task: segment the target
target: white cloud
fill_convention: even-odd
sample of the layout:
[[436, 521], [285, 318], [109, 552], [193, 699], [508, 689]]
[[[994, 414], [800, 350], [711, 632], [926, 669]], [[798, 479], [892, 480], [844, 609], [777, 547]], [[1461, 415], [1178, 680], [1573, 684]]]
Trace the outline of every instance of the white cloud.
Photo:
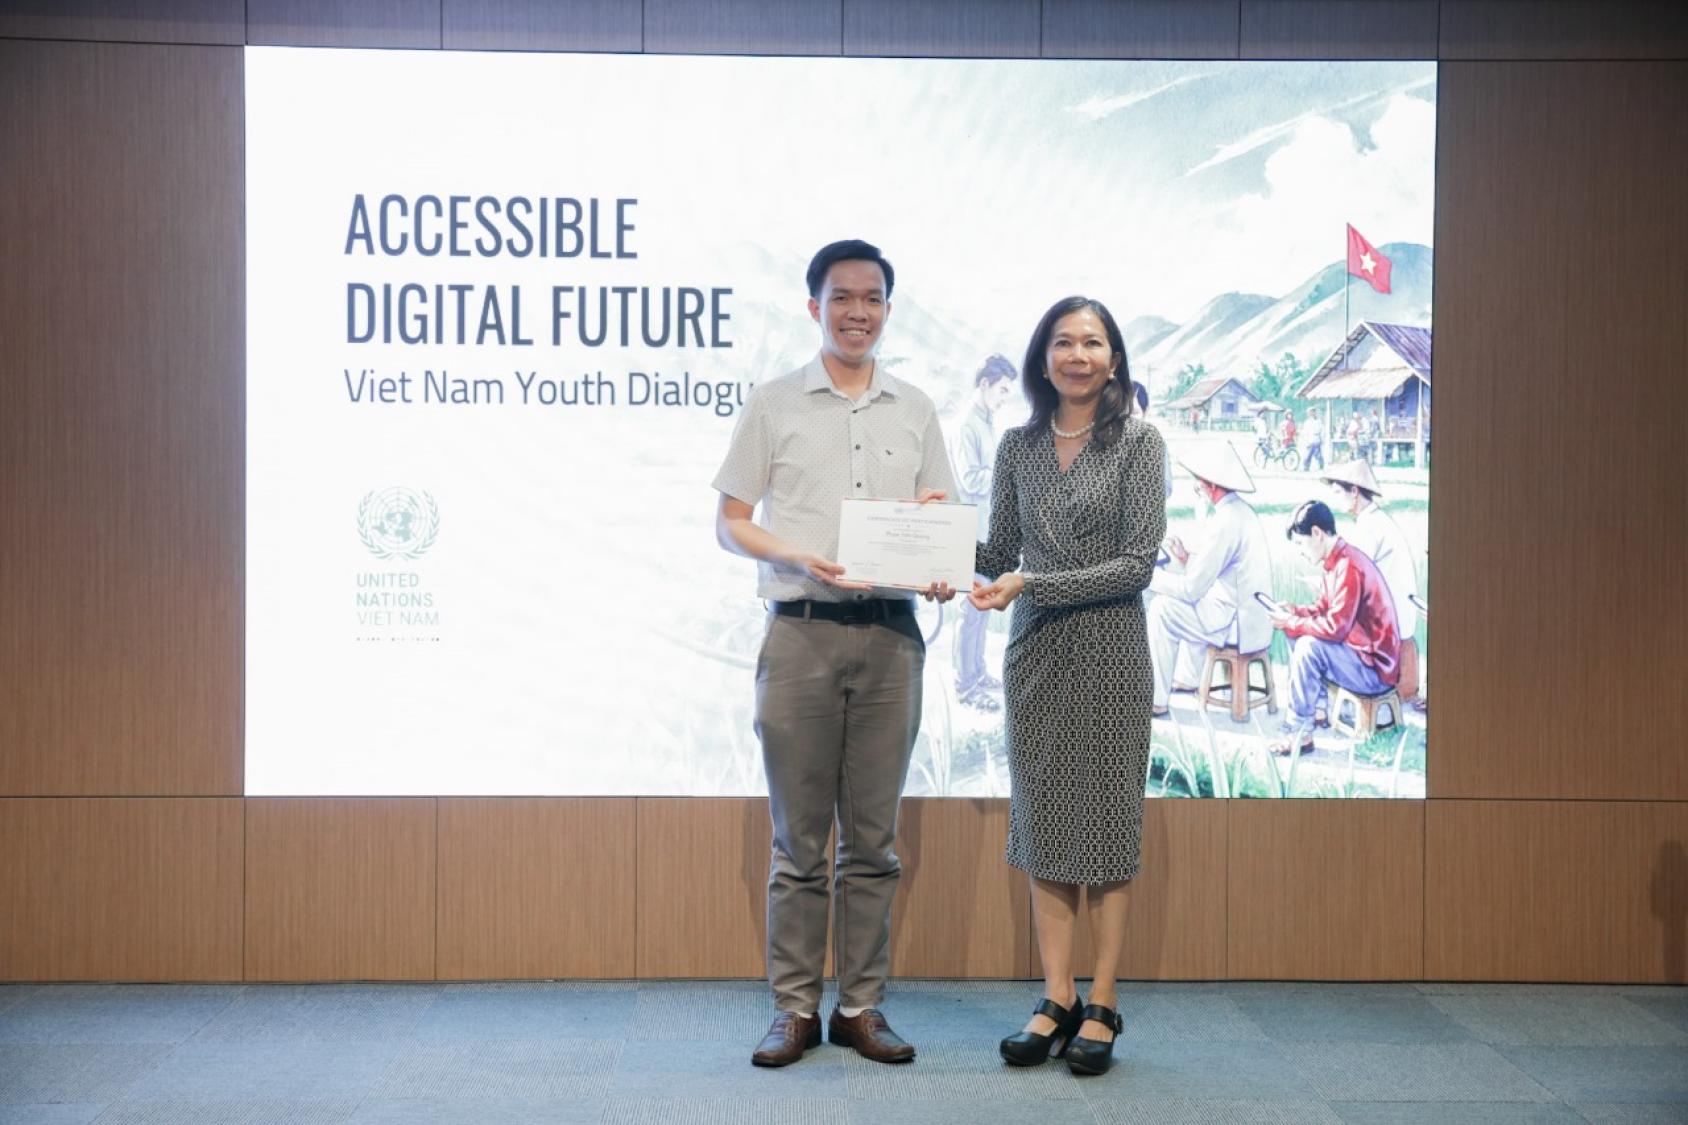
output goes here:
[[1236, 141], [1218, 147], [1211, 156], [1183, 174], [1187, 177], [1237, 158], [1294, 132], [1308, 122], [1323, 119], [1327, 115], [1384, 97], [1396, 96], [1433, 82], [1434, 78], [1425, 78], [1383, 93], [1367, 93], [1321, 110], [1311, 111], [1285, 121], [1261, 128]]
[[1364, 148], [1350, 126], [1322, 116], [1303, 119], [1266, 161], [1264, 190], [1242, 196], [1215, 221], [1212, 228], [1214, 243], [1235, 248], [1225, 256], [1234, 278], [1226, 286], [1278, 294], [1344, 253], [1344, 224], [1351, 222], [1374, 244], [1409, 240], [1430, 245], [1433, 235], [1433, 178], [1435, 109], [1428, 101], [1396, 94], [1370, 129], [1371, 146]]
[[1069, 112], [1077, 113], [1089, 121], [1096, 121], [1186, 84], [1208, 76], [1204, 73], [1177, 78], [1151, 90], [1105, 98], [1095, 97], [1077, 105], [1067, 107]]

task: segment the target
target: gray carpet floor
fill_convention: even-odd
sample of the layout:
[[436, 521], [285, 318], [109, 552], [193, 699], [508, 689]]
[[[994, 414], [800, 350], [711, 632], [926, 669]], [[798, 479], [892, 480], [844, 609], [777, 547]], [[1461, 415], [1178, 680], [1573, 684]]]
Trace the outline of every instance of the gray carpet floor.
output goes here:
[[1029, 982], [896, 981], [884, 1007], [891, 1023], [921, 1051], [913, 1064], [885, 1067], [827, 1043], [783, 1071], [752, 1068], [747, 1059], [772, 1014], [764, 986], [746, 982], [642, 982], [342, 985], [0, 985], [0, 1125], [134, 1125], [589, 1122], [622, 1125], [826, 1125], [1413, 1122], [1459, 1123], [1688, 1122], [1688, 988], [1636, 986], [1269, 984], [1139, 984], [1122, 986], [1123, 1032], [1111, 1074], [1081, 1080], [1058, 1063], [1021, 1071], [1000, 1064], [995, 1042], [1024, 1022], [1039, 993]]

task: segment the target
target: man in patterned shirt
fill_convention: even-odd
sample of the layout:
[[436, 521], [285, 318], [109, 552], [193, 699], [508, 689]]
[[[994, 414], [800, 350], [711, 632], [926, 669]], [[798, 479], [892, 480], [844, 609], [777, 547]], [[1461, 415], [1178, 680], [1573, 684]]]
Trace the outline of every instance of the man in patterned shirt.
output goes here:
[[[924, 647], [910, 593], [853, 583], [836, 562], [841, 501], [846, 498], [940, 499], [956, 491], [934, 405], [922, 391], [878, 368], [874, 355], [889, 312], [894, 271], [875, 246], [853, 239], [821, 248], [807, 269], [808, 311], [820, 330], [820, 353], [804, 367], [758, 386], [747, 402], [713, 486], [719, 493], [716, 534], [724, 549], [758, 560], [758, 593], [772, 609], [757, 666], [755, 718], [768, 783], [773, 836], [767, 907], [767, 970], [778, 1014], [751, 1059], [758, 1066], [785, 1066], [818, 1044], [829, 904], [833, 909], [839, 1001], [828, 1022], [829, 1037], [878, 1062], [912, 1060], [915, 1048], [894, 1034], [879, 1011], [889, 973], [891, 904], [901, 870], [894, 846], [898, 805], [920, 719]], [[826, 846], [835, 819], [838, 831], [834, 894], [829, 896]], [[947, 600], [954, 592], [935, 584], [924, 595]]]

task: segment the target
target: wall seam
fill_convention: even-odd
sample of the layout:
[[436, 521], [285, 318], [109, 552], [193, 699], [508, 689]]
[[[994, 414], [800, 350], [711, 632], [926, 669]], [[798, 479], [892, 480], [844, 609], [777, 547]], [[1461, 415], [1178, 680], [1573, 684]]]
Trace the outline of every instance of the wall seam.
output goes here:
[[635, 980], [643, 980], [642, 952], [639, 933], [640, 909], [639, 877], [640, 871], [641, 824], [643, 799], [635, 797], [632, 802], [633, 810], [633, 830], [632, 921], [632, 975]]
[[1427, 950], [1428, 946], [1428, 918], [1429, 914], [1428, 893], [1428, 814], [1429, 798], [1420, 801], [1421, 807], [1421, 962], [1419, 977], [1420, 981], [1429, 979]]
[[1228, 800], [1224, 809], [1225, 844], [1224, 851], [1224, 904], [1222, 946], [1223, 962], [1221, 971], [1222, 979], [1229, 980], [1233, 979], [1230, 960], [1231, 944], [1230, 910], [1231, 902], [1231, 868], [1232, 826], [1230, 818], [1231, 807]]
[[250, 981], [247, 922], [248, 900], [250, 881], [250, 858], [249, 837], [250, 827], [248, 813], [249, 798], [241, 797], [242, 846], [241, 867], [242, 873], [240, 903], [241, 901], [240, 981], [245, 982]]
[[440, 820], [439, 811], [442, 798], [436, 796], [433, 800], [434, 824], [433, 840], [434, 846], [434, 867], [433, 890], [434, 894], [433, 913], [434, 926], [433, 949], [433, 968], [432, 979], [437, 982], [440, 978], [439, 968], [440, 866]]

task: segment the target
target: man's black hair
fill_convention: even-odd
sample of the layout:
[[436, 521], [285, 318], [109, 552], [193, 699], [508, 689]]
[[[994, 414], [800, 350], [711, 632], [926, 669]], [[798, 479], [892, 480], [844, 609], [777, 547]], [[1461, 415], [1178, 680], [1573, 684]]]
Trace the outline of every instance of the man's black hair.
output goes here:
[[991, 383], [1017, 379], [1019, 374], [1011, 361], [999, 354], [993, 354], [985, 360], [976, 373], [974, 382], [976, 387]]
[[1311, 500], [1302, 504], [1295, 512], [1286, 533], [1286, 539], [1295, 535], [1308, 536], [1315, 527], [1329, 535], [1335, 535], [1336, 527], [1334, 516], [1330, 508], [1323, 501]]
[[832, 265], [840, 261], [857, 260], [875, 263], [880, 267], [885, 279], [885, 299], [890, 298], [894, 282], [894, 271], [889, 261], [883, 257], [878, 247], [860, 239], [849, 239], [831, 243], [821, 248], [813, 257], [806, 272], [806, 282], [811, 298], [818, 299], [828, 271]]

